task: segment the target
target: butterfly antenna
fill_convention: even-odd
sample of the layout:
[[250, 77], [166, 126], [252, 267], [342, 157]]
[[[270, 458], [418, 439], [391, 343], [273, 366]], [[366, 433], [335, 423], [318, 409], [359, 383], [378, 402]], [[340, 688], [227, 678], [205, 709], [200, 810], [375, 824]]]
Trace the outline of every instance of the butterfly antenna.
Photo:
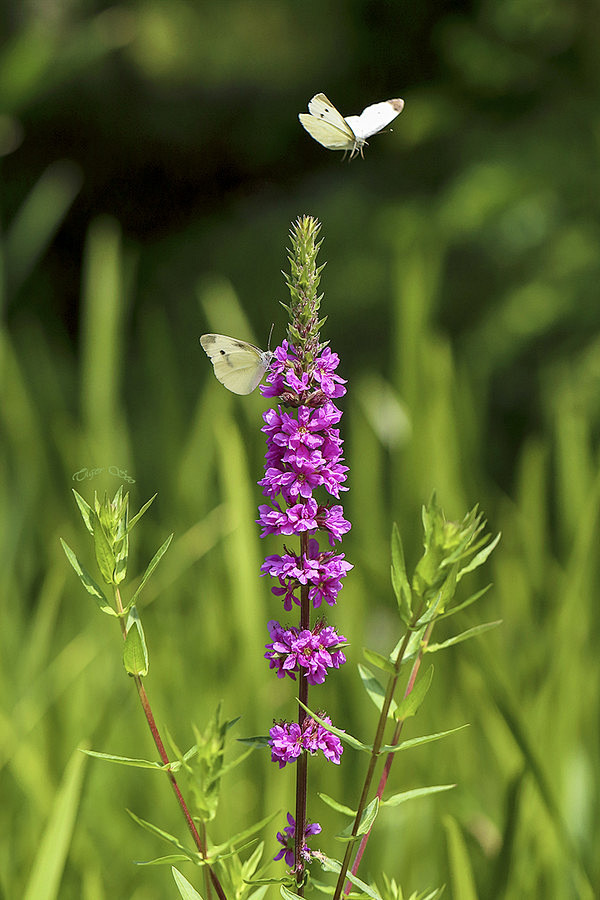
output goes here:
[[274, 323], [272, 323], [269, 335], [268, 344], [268, 350], [270, 353], [270, 347], [271, 339], [274, 327]]

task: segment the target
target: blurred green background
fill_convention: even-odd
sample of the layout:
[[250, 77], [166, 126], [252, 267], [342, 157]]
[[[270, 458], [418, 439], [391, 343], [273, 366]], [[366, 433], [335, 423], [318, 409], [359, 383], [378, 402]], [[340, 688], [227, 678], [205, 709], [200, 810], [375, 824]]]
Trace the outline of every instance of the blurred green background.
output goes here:
[[[501, 628], [435, 657], [436, 675], [426, 703], [406, 737], [472, 723], [464, 733], [396, 759], [391, 790], [455, 781], [457, 790], [382, 813], [362, 871], [379, 879], [384, 869], [409, 891], [445, 883], [451, 898], [591, 898], [600, 894], [598, 537], [600, 392], [599, 276], [600, 6], [581, 0], [497, 0], [435, 3], [140, 0], [109, 6], [89, 0], [11, 0], [0, 11], [1, 290], [0, 363], [0, 897], [157, 898], [177, 896], [169, 870], [133, 866], [166, 850], [130, 820], [125, 808], [187, 838], [167, 784], [155, 775], [88, 760], [78, 746], [130, 756], [154, 756], [149, 733], [121, 663], [118, 631], [83, 592], [58, 545], [62, 535], [91, 569], [94, 555], [70, 492], [117, 491], [111, 465], [129, 472], [134, 511], [156, 491], [159, 497], [134, 533], [131, 575], [137, 574], [172, 530], [176, 539], [146, 591], [142, 611], [150, 653], [149, 693], [158, 721], [186, 748], [222, 697], [226, 717], [244, 714], [235, 736], [266, 733], [274, 717], [293, 715], [288, 687], [270, 676], [262, 656], [268, 619], [282, 614], [257, 569], [274, 544], [260, 545], [255, 519], [263, 449], [260, 395], [237, 399], [216, 383], [197, 336], [213, 329], [265, 344], [272, 321], [275, 344], [283, 337], [287, 232], [296, 216], [309, 212], [322, 222], [326, 331], [349, 383], [343, 425], [350, 475], [345, 507], [354, 527], [342, 547], [355, 566], [330, 618], [349, 639], [349, 664], [318, 693], [336, 723], [368, 741], [376, 718], [355, 674], [363, 645], [391, 650], [397, 626], [389, 582], [389, 535], [397, 520], [412, 566], [421, 548], [420, 508], [434, 490], [450, 518], [479, 503], [502, 542], [471, 591], [492, 580], [495, 586], [459, 625], [503, 618]], [[348, 164], [310, 139], [296, 119], [319, 90], [348, 115], [379, 99], [401, 96], [407, 105], [390, 132], [372, 138], [363, 158]], [[257, 753], [227, 781], [213, 837], [217, 842], [278, 808], [282, 811], [265, 841], [268, 859], [292, 802], [294, 768], [280, 772]], [[348, 749], [339, 770], [318, 760], [311, 768], [311, 814], [330, 834], [344, 825], [315, 796], [321, 788], [352, 806], [357, 800], [365, 763]], [[457, 863], [456, 834], [461, 835], [471, 866]], [[77, 480], [85, 467], [106, 470], [92, 480]], [[339, 857], [342, 846], [324, 839], [324, 850]], [[451, 619], [436, 638], [452, 634]]]

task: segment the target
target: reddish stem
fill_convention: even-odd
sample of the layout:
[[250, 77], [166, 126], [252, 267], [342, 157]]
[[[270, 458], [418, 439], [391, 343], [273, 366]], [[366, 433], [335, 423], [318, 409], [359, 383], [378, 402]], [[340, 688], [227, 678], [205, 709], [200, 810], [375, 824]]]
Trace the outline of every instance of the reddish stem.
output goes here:
[[[307, 752], [302, 752], [299, 757], [297, 763], [296, 796], [295, 855], [294, 854], [297, 883], [296, 890], [299, 896], [304, 896], [303, 877], [303, 871], [304, 865], [301, 852], [303, 848], [306, 825], [308, 761]], [[300, 630], [310, 629], [310, 621], [309, 584], [301, 585], [301, 603]], [[300, 671], [298, 679], [299, 683], [298, 697], [300, 702], [308, 706], [308, 681]], [[305, 532], [301, 537], [301, 558], [308, 555], [308, 536]], [[298, 723], [301, 729], [308, 714], [299, 702], [298, 709]]]
[[[140, 700], [143, 709], [154, 741], [161, 759], [164, 765], [169, 765], [170, 761], [153, 715], [148, 697], [140, 675], [133, 675]], [[169, 768], [167, 774], [180, 807], [183, 813], [189, 830], [196, 846], [201, 856], [206, 860], [206, 846], [198, 831], [173, 773]], [[205, 864], [213, 886], [220, 900], [228, 900], [218, 879], [209, 864]], [[127, 635], [126, 625], [123, 616], [119, 617], [123, 638], [125, 639]], [[123, 609], [119, 589], [115, 591], [118, 610], [122, 613]]]

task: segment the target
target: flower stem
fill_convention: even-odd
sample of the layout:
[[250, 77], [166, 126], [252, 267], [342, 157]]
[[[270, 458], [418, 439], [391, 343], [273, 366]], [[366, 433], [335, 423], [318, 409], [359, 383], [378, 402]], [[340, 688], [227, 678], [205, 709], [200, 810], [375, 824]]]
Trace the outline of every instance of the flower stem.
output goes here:
[[[389, 677], [385, 696], [382, 706], [368, 768], [365, 779], [351, 834], [356, 835], [360, 824], [363, 812], [367, 804], [367, 800], [383, 739], [389, 710], [397, 685], [403, 659], [413, 633], [413, 628], [408, 627], [398, 651], [394, 665], [395, 672]], [[349, 842], [347, 846], [338, 878], [334, 895], [334, 900], [339, 900], [352, 855], [353, 847], [353, 842]], [[344, 894], [348, 894], [352, 884], [348, 881], [344, 889]], [[421, 609], [414, 619], [415, 624], [421, 614]], [[409, 680], [412, 689], [414, 682]]]
[[[306, 824], [308, 757], [306, 752], [300, 754], [297, 764], [295, 854], [295, 867], [297, 882], [297, 891], [300, 896], [304, 896], [303, 877], [303, 862], [302, 853]], [[306, 711], [301, 704], [308, 705], [308, 682], [300, 670], [298, 679], [299, 683], [298, 694], [299, 699], [298, 716], [298, 723], [301, 728], [307, 715]], [[309, 583], [301, 586], [300, 630], [310, 629], [310, 618]], [[308, 533], [304, 532], [300, 537], [300, 554], [303, 559], [308, 556], [309, 544]]]
[[[170, 761], [159, 731], [140, 675], [132, 675], [148, 725], [161, 760], [164, 765], [169, 765]], [[169, 767], [166, 771], [173, 790], [186, 821], [189, 831], [202, 858], [206, 860], [206, 845], [200, 836], [174, 775]], [[227, 900], [225, 893], [216, 875], [208, 864], [206, 865], [212, 884], [220, 900]], [[119, 590], [115, 589], [116, 604], [119, 612], [123, 613], [123, 608]], [[122, 614], [119, 619], [124, 640], [127, 635], [126, 624]]]
[[[403, 697], [408, 697], [413, 689], [426, 647], [431, 637], [434, 621], [431, 621], [427, 627], [421, 643], [421, 647], [413, 665]], [[376, 796], [381, 800], [385, 789], [395, 754], [390, 752], [387, 756], [377, 789]], [[356, 875], [371, 832], [372, 827], [362, 838], [350, 873]], [[405, 719], [398, 719], [390, 744], [395, 747], [399, 742]], [[352, 885], [348, 879], [344, 889], [344, 895], [349, 894]]]

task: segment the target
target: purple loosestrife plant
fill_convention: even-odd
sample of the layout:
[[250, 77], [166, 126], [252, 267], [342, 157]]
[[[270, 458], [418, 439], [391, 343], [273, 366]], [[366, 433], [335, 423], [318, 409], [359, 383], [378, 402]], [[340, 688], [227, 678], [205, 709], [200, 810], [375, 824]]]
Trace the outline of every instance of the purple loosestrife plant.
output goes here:
[[[312, 861], [337, 877], [333, 900], [357, 889], [373, 900], [398, 900], [403, 890], [383, 873], [384, 889], [360, 881], [357, 873], [379, 809], [450, 789], [454, 785], [432, 785], [385, 796], [391, 767], [399, 751], [445, 738], [461, 728], [400, 740], [406, 722], [416, 715], [430, 685], [434, 669], [423, 665], [426, 655], [444, 650], [492, 628], [496, 623], [477, 624], [433, 644], [431, 635], [437, 622], [461, 611], [485, 594], [486, 588], [456, 603], [455, 595], [462, 578], [484, 564], [497, 542], [484, 533], [485, 521], [475, 507], [459, 522], [447, 521], [434, 496], [423, 510], [424, 552], [411, 577], [407, 573], [399, 530], [393, 526], [391, 580], [397, 603], [398, 631], [388, 656], [365, 648], [364, 655], [378, 675], [364, 665], [357, 667], [367, 694], [379, 713], [371, 743], [340, 729], [309, 700], [309, 688], [318, 689], [330, 671], [345, 664], [345, 637], [326, 621], [325, 612], [334, 605], [351, 566], [338, 546], [350, 527], [340, 503], [347, 475], [339, 428], [342, 412], [335, 403], [346, 394], [345, 382], [337, 373], [339, 358], [320, 338], [317, 253], [319, 225], [307, 216], [292, 228], [289, 321], [287, 337], [273, 354], [263, 395], [279, 402], [263, 415], [267, 447], [264, 476], [260, 482], [266, 502], [258, 508], [262, 534], [283, 536], [279, 553], [267, 555], [260, 574], [272, 579], [271, 591], [294, 621], [269, 620], [265, 659], [281, 683], [297, 686], [298, 720], [275, 722], [268, 737], [246, 738], [248, 744], [269, 745], [272, 760], [280, 768], [296, 763], [296, 805], [276, 839], [281, 847], [274, 860], [284, 860], [289, 872], [273, 879], [262, 869], [260, 845], [243, 861], [240, 853], [267, 822], [262, 819], [216, 845], [208, 830], [217, 812], [221, 777], [244, 759], [246, 754], [224, 764], [227, 731], [237, 722], [222, 719], [219, 707], [203, 732], [194, 726], [194, 744], [185, 752], [163, 742], [143, 682], [149, 670], [149, 655], [137, 601], [146, 583], [170, 544], [170, 537], [157, 549], [135, 590], [126, 585], [130, 534], [152, 501], [130, 519], [129, 498], [120, 487], [112, 500], [95, 497], [93, 507], [75, 492], [82, 519], [93, 540], [101, 583], [91, 576], [68, 545], [62, 542], [67, 558], [99, 610], [119, 623], [123, 647], [123, 665], [135, 685], [160, 761], [87, 751], [113, 764], [160, 770], [169, 781], [193, 844], [191, 848], [161, 827], [132, 816], [141, 826], [176, 849], [178, 854], [152, 860], [158, 865], [187, 860], [203, 870], [206, 895], [224, 900], [254, 900], [266, 885], [279, 885], [283, 897], [303, 896]], [[308, 757], [318, 755], [338, 766], [344, 745], [368, 756], [367, 770], [355, 807], [321, 793], [320, 798], [339, 813], [354, 820], [340, 835], [346, 846], [341, 862], [306, 844], [322, 832], [320, 824], [307, 821]], [[212, 335], [225, 342], [223, 365], [235, 371], [239, 341]], [[201, 896], [174, 866], [173, 874], [182, 898]], [[412, 900], [437, 900], [444, 888], [412, 895]], [[228, 386], [220, 363], [217, 376]]]
[[[270, 639], [265, 656], [280, 679], [288, 675], [298, 683], [299, 712], [297, 722], [278, 722], [271, 728], [269, 742], [273, 761], [283, 768], [288, 762], [297, 762], [296, 817], [288, 815], [289, 826], [277, 836], [287, 849], [279, 853], [294, 871], [297, 888], [301, 888], [310, 854], [305, 842], [306, 836], [320, 832], [318, 824], [307, 825], [307, 756], [321, 751], [328, 760], [338, 765], [343, 751], [340, 739], [325, 727], [332, 721], [324, 715], [319, 723], [306, 712], [309, 686], [322, 685], [329, 670], [339, 668], [346, 660], [342, 649], [346, 639], [322, 618], [311, 624], [311, 611], [319, 609], [324, 601], [333, 607], [351, 564], [334, 548], [351, 528], [338, 501], [347, 476], [339, 428], [342, 412], [334, 403], [346, 393], [345, 382], [337, 373], [339, 358], [320, 338], [319, 293], [320, 270], [316, 265], [319, 225], [310, 217], [299, 219], [292, 230], [291, 273], [288, 279], [290, 293], [288, 337], [275, 351], [265, 386], [261, 388], [263, 396], [278, 399], [278, 408], [265, 411], [263, 430], [266, 437], [265, 474], [259, 483], [268, 502], [258, 507], [261, 537], [274, 534], [297, 539], [296, 548], [283, 544], [282, 553], [267, 556], [260, 572], [277, 580], [271, 592], [282, 599], [285, 613], [299, 606], [299, 623], [285, 625], [275, 620], [269, 622]], [[294, 852], [288, 847], [293, 834]]]

